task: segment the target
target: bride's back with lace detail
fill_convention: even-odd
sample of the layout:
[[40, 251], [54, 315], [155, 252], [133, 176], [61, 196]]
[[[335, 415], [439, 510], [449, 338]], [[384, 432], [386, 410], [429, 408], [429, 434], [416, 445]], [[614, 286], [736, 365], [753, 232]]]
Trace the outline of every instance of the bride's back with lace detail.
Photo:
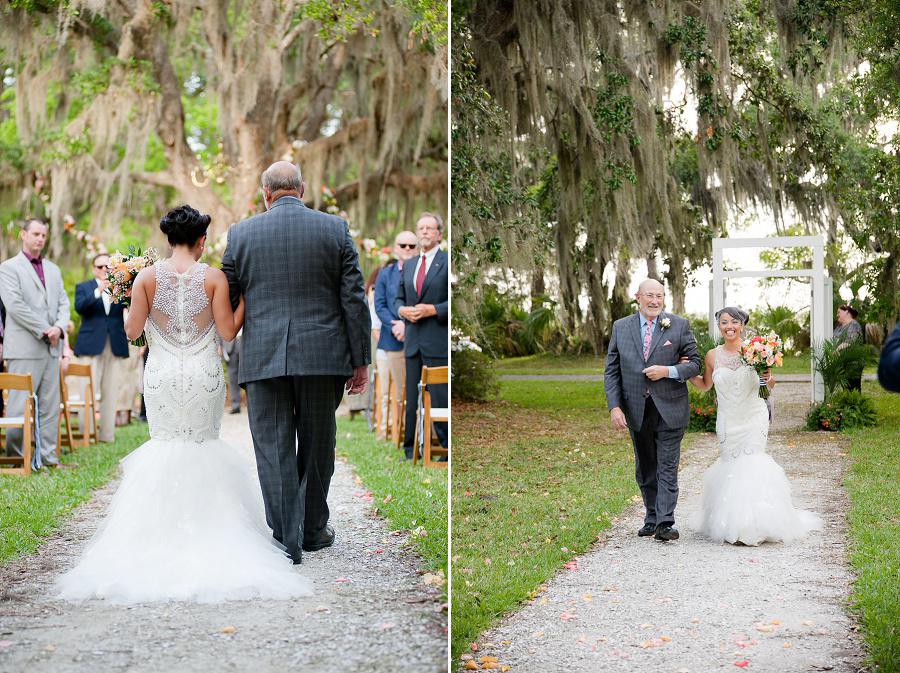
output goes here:
[[150, 434], [153, 439], [180, 439], [188, 441], [201, 441], [218, 438], [225, 397], [224, 377], [218, 355], [212, 308], [205, 287], [205, 278], [208, 265], [197, 263], [181, 274], [169, 262], [158, 262], [155, 266], [156, 287], [147, 323], [149, 353], [144, 376], [144, 391]]

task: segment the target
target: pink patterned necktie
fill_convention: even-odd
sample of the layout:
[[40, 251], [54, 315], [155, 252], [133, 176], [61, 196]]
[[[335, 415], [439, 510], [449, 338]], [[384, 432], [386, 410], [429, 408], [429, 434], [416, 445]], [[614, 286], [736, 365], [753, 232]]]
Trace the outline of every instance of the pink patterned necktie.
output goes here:
[[647, 320], [644, 331], [643, 346], [643, 358], [646, 363], [649, 355], [650, 347], [652, 339], [652, 320]]

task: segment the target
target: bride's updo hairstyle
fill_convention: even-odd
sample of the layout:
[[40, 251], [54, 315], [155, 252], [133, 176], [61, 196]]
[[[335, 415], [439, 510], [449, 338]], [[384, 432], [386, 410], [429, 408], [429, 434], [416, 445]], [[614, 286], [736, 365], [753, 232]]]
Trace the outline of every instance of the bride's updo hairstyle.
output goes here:
[[212, 219], [207, 215], [202, 215], [195, 209], [186, 204], [168, 212], [160, 221], [160, 230], [166, 235], [170, 245], [184, 245], [193, 246], [206, 232]]
[[741, 321], [742, 326], [746, 326], [749, 319], [749, 314], [740, 308], [734, 307], [725, 307], [716, 312], [715, 315], [716, 322], [718, 323], [722, 314], [726, 314]]

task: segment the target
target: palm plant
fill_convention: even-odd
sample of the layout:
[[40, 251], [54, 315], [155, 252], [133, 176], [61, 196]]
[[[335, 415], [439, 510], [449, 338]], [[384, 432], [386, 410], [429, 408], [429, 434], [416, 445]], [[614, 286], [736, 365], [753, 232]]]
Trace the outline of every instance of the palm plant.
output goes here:
[[785, 344], [790, 341], [792, 348], [796, 351], [800, 349], [801, 344], [804, 340], [803, 335], [806, 329], [800, 311], [795, 311], [786, 306], [775, 306], [767, 305], [767, 307], [754, 316], [760, 333], [776, 332], [782, 339]]
[[873, 347], [857, 340], [838, 348], [844, 343], [841, 337], [825, 340], [820, 344], [814, 344], [811, 353], [814, 368], [823, 378], [825, 401], [829, 400], [838, 389], [849, 390], [849, 383], [851, 379], [858, 378], [865, 365], [877, 363], [877, 353]]

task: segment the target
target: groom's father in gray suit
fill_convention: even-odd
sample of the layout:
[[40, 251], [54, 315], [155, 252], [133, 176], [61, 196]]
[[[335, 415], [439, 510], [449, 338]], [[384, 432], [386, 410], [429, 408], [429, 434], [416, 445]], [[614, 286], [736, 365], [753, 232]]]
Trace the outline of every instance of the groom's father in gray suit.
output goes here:
[[[604, 380], [607, 402], [613, 427], [630, 431], [636, 459], [636, 477], [646, 511], [645, 524], [638, 533], [639, 537], [653, 535], [658, 540], [675, 540], [680, 536], [674, 527], [678, 488], [677, 480], [680, 457], [680, 444], [689, 421], [690, 409], [686, 380], [700, 373], [701, 360], [687, 319], [663, 312], [664, 288], [657, 280], [647, 279], [640, 284], [636, 297], [640, 312], [614, 322], [608, 352]], [[678, 364], [683, 357], [688, 359], [682, 364]]]
[[[3, 345], [3, 356], [7, 363], [7, 372], [15, 374], [30, 374], [38, 402], [38, 417], [40, 429], [40, 459], [44, 466], [57, 466], [56, 445], [60, 387], [59, 358], [63, 354], [64, 334], [70, 320], [70, 305], [59, 268], [40, 254], [46, 241], [48, 228], [42, 220], [33, 218], [26, 221], [20, 234], [23, 249], [19, 254], [0, 264], [0, 296], [7, 312]], [[9, 390], [7, 415], [11, 417], [23, 415], [27, 392]], [[22, 430], [10, 429], [8, 433], [7, 455], [23, 455]]]
[[365, 390], [370, 360], [370, 319], [357, 252], [344, 219], [306, 208], [301, 201], [304, 189], [299, 168], [283, 160], [270, 166], [261, 177], [267, 211], [231, 226], [222, 267], [230, 283], [232, 303], [236, 306], [242, 294], [246, 303], [238, 381], [246, 392], [248, 412], [268, 524], [296, 564], [304, 551], [315, 551], [333, 544], [335, 533], [329, 521], [327, 497], [334, 466], [336, 435], [335, 413], [345, 390], [353, 395]]

